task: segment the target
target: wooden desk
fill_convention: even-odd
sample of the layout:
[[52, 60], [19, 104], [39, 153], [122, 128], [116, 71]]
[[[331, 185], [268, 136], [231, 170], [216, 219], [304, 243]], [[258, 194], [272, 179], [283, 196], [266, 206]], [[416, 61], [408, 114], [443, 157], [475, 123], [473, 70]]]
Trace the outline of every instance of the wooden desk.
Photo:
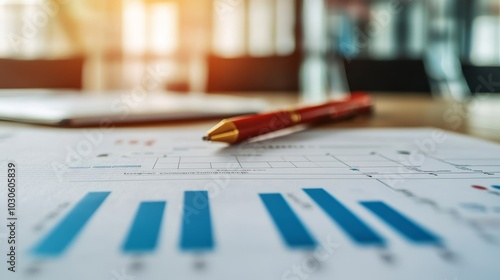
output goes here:
[[433, 127], [481, 138], [492, 141], [500, 142], [500, 97], [492, 97], [484, 99], [471, 100], [467, 102], [458, 102], [425, 96], [411, 95], [373, 95], [375, 102], [375, 115], [370, 118], [363, 117], [334, 125], [341, 128], [354, 127], [358, 128], [365, 127]]
[[[330, 128], [389, 128], [432, 127], [469, 135], [493, 141], [500, 142], [500, 97], [491, 96], [462, 103], [419, 95], [395, 94], [391, 95], [383, 94], [372, 94], [375, 101], [375, 114], [370, 117], [360, 117], [350, 120], [337, 123], [327, 124], [320, 126]], [[297, 94], [289, 93], [246, 93], [236, 95], [251, 97], [260, 97], [269, 101], [272, 106], [279, 107], [294, 105], [298, 103], [299, 99]], [[135, 125], [130, 127], [142, 129], [154, 127], [170, 127], [178, 129], [197, 128], [204, 132], [219, 120], [203, 120], [201, 121], [190, 121], [159, 123], [148, 125]], [[1, 127], [28, 127], [33, 125], [4, 122], [0, 122]], [[61, 129], [59, 128], [47, 128], [51, 129]]]

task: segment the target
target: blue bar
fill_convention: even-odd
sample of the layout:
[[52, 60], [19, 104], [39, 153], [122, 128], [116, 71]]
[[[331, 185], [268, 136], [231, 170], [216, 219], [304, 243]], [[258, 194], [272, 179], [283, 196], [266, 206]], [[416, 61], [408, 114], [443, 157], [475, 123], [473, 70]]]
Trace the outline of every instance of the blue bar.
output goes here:
[[423, 243], [432, 243], [437, 244], [441, 243], [440, 238], [430, 232], [412, 221], [408, 218], [383, 202], [377, 201], [367, 201], [359, 203], [368, 209], [390, 226], [404, 236], [410, 240], [414, 242]]
[[327, 192], [323, 189], [318, 188], [316, 189], [303, 189], [329, 216], [333, 220], [356, 242], [362, 245], [368, 245], [385, 246], [385, 240], [375, 232], [367, 225], [341, 203]]
[[316, 243], [299, 219], [285, 200], [280, 193], [270, 193], [268, 194], [260, 194], [260, 197], [280, 232], [282, 237], [288, 246], [293, 248], [302, 247], [315, 247]]
[[110, 193], [111, 192], [90, 192], [82, 199], [75, 206], [55, 228], [34, 248], [33, 253], [38, 255], [51, 256], [59, 256], [67, 249], [70, 244], [77, 236]]
[[125, 242], [122, 247], [123, 251], [133, 253], [153, 251], [156, 247], [158, 242], [158, 238], [161, 227], [163, 215], [166, 204], [163, 200], [156, 202], [142, 202], [139, 207]]
[[207, 191], [186, 191], [184, 195], [184, 206], [182, 226], [182, 230], [180, 246], [182, 250], [191, 251], [212, 250], [214, 246], [213, 234], [212, 230], [210, 210], [208, 195]]

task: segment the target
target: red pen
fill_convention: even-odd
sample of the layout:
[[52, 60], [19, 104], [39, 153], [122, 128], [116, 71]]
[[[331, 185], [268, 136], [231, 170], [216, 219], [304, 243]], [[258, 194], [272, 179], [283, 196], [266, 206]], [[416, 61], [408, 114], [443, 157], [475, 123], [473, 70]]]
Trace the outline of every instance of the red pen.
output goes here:
[[362, 93], [353, 93], [347, 99], [343, 100], [330, 101], [319, 105], [310, 106], [287, 110], [283, 110], [266, 113], [242, 116], [223, 120], [207, 132], [207, 135], [203, 137], [203, 140], [208, 141], [226, 142], [232, 144], [241, 142], [254, 137], [301, 124], [310, 124], [327, 121], [339, 120], [362, 114], [367, 114], [371, 113], [373, 104], [369, 95]]

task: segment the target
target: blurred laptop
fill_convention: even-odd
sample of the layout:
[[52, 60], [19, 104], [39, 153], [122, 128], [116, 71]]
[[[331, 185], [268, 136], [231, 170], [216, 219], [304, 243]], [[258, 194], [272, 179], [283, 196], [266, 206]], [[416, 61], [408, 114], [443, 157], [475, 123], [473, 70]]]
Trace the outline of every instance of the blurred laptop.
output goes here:
[[163, 92], [137, 93], [130, 91], [100, 93], [65, 90], [21, 89], [13, 89], [11, 90], [0, 90], [0, 119], [5, 120], [47, 125], [76, 127], [85, 126], [97, 126], [104, 122], [117, 124], [124, 123], [139, 123], [223, 117], [259, 112], [265, 110], [269, 106], [262, 99], [212, 94], [190, 94], [168, 93]]

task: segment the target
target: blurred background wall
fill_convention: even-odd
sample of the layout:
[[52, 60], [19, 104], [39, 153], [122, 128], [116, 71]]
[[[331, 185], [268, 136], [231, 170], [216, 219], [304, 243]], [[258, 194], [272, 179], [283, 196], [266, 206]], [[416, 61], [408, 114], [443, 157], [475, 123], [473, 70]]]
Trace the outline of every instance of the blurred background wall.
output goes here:
[[327, 93], [333, 95], [352, 90], [391, 91], [405, 92], [410, 91], [447, 95], [457, 98], [480, 92], [500, 92], [500, 0], [221, 0], [0, 0], [0, 57], [11, 59], [53, 59], [69, 57], [80, 57], [84, 58], [83, 89], [96, 90], [128, 89], [138, 85], [143, 77], [158, 67], [168, 74], [161, 76], [160, 88], [183, 91], [303, 91], [313, 96]]

